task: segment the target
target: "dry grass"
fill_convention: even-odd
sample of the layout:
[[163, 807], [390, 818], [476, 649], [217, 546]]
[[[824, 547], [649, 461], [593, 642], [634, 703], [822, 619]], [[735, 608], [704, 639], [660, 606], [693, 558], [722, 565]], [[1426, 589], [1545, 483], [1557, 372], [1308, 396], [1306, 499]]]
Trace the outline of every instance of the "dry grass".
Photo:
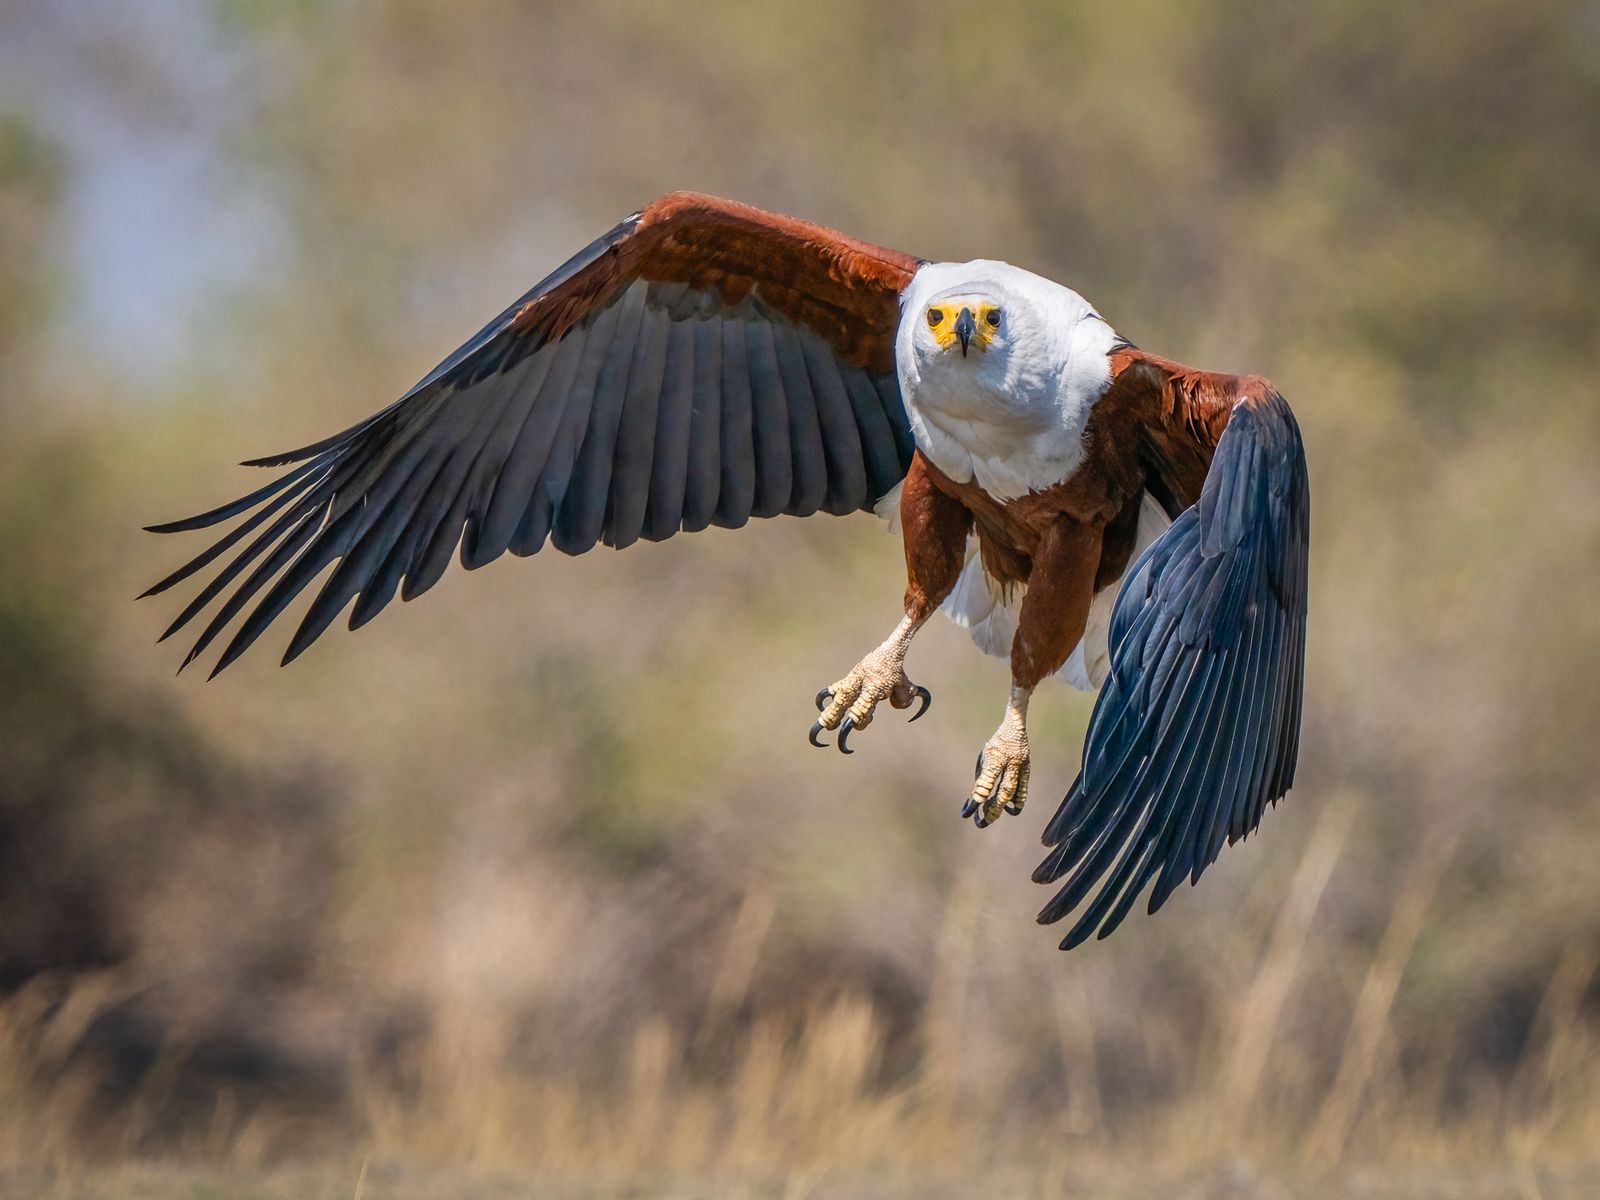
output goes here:
[[[373, 1196], [613, 1195], [891, 1196], [949, 1194], [1143, 1196], [1579, 1196], [1600, 1179], [1600, 1033], [1579, 1007], [1596, 962], [1578, 948], [1562, 959], [1539, 1004], [1534, 1033], [1508, 1083], [1449, 1098], [1436, 1090], [1446, 1063], [1396, 1063], [1399, 1040], [1390, 1020], [1398, 980], [1410, 966], [1450, 846], [1434, 842], [1398, 897], [1374, 954], [1341, 1003], [1351, 1013], [1332, 1085], [1312, 1072], [1285, 1029], [1287, 998], [1303, 994], [1309, 931], [1351, 829], [1349, 807], [1334, 806], [1316, 827], [1251, 972], [1202, 1005], [1219, 1020], [1201, 1030], [1205, 1052], [1148, 1103], [1108, 1107], [1102, 1082], [1117, 1086], [1118, 1063], [1095, 1061], [1095, 1047], [1106, 1043], [1093, 1006], [1058, 989], [1054, 1028], [1064, 1090], [1023, 1098], [998, 1090], [963, 1056], [963, 1027], [996, 1020], [972, 971], [973, 895], [958, 887], [944, 912], [937, 983], [912, 1029], [891, 1032], [892, 1017], [869, 997], [852, 993], [794, 1011], [749, 1013], [747, 986], [771, 926], [770, 906], [756, 900], [734, 921], [697, 1024], [650, 1017], [630, 1028], [616, 1059], [545, 1073], [519, 1064], [519, 1024], [477, 1014], [350, 1065], [337, 1098], [289, 1103], [219, 1089], [206, 1120], [187, 1120], [177, 1141], [170, 1136], [183, 1042], [146, 1071], [136, 1093], [108, 1109], [97, 1094], [99, 1065], [74, 1065], [95, 1019], [124, 1000], [113, 977], [61, 986], [40, 979], [0, 1009], [0, 1156], [18, 1189], [63, 1196], [338, 1194], [353, 1161], [378, 1163]], [[1189, 1031], [1138, 1021], [1148, 1059], [1157, 1061]]]
[[16, 1174], [0, 1178], [20, 1200], [347, 1200], [605, 1200], [620, 1196], [635, 1200], [965, 1200], [973, 1195], [1018, 1200], [1303, 1200], [1588, 1200], [1600, 1182], [1594, 1170], [1418, 1169], [1384, 1173], [1262, 1172], [1238, 1163], [1210, 1170], [1177, 1173], [1143, 1170], [1079, 1168], [1051, 1176], [1013, 1169], [984, 1174], [832, 1170], [821, 1172], [796, 1171], [777, 1176], [692, 1178], [657, 1172], [631, 1176], [420, 1168], [400, 1163], [365, 1164], [365, 1160], [259, 1171], [141, 1163], [101, 1170]]

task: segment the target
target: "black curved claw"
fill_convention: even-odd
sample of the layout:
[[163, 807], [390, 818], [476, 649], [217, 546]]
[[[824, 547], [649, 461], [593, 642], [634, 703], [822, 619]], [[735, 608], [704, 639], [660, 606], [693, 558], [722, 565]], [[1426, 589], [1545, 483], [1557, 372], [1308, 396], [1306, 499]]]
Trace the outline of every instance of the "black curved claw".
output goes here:
[[1003, 810], [1010, 815], [1020, 815], [1023, 810], [1022, 805], [1013, 800], [1006, 802], [1003, 806]]
[[974, 823], [977, 828], [982, 829], [987, 827], [990, 823], [985, 817], [981, 811], [974, 818]]
[[831, 688], [824, 688], [816, 694], [815, 703], [818, 712], [822, 712], [828, 703], [833, 699], [834, 693]]
[[981, 750], [976, 761], [974, 777], [976, 780], [983, 772], [984, 755]]
[[856, 728], [852, 717], [846, 716], [839, 728], [837, 747], [842, 754], [853, 754], [854, 750], [847, 749], [846, 740], [851, 731]]
[[931, 694], [927, 688], [916, 684], [914, 692], [915, 697], [921, 701], [918, 711], [910, 717], [908, 724], [913, 723], [922, 717], [931, 705]]
[[980, 806], [980, 801], [975, 797], [970, 797], [963, 806], [961, 813], [963, 819], [969, 818], [977, 811]]
[[820, 720], [813, 724], [808, 735], [808, 739], [811, 745], [818, 748], [826, 748], [828, 744], [817, 739], [823, 731], [823, 727]]

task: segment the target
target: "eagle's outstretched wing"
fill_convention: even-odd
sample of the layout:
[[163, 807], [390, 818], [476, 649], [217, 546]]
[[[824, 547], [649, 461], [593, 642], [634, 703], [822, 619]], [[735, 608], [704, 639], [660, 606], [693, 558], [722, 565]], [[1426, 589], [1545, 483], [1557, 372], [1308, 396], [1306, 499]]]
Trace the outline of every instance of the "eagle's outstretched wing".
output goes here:
[[1064, 949], [1113, 931], [1153, 879], [1149, 910], [1154, 913], [1186, 875], [1194, 883], [1227, 843], [1247, 835], [1293, 782], [1300, 731], [1310, 497], [1300, 432], [1286, 401], [1264, 379], [1195, 372], [1129, 349], [1115, 355], [1116, 380], [1104, 401], [1125, 408], [1142, 440], [1149, 487], [1178, 515], [1169, 529], [1145, 550], [1124, 575], [1110, 630], [1111, 670], [1093, 711], [1079, 777], [1043, 834], [1052, 851], [1033, 875], [1041, 884], [1067, 880], [1038, 916], [1042, 924], [1057, 921], [1101, 887], [1061, 944]]
[[675, 192], [629, 217], [534, 287], [391, 406], [332, 438], [245, 465], [295, 468], [236, 502], [152, 530], [177, 533], [244, 517], [235, 529], [145, 593], [159, 593], [212, 564], [249, 537], [162, 635], [173, 635], [225, 595], [187, 657], [186, 666], [254, 601], [212, 673], [228, 665], [330, 564], [338, 563], [302, 620], [283, 661], [297, 657], [354, 598], [351, 629], [375, 617], [397, 592], [408, 600], [435, 584], [457, 548], [469, 570], [504, 554], [532, 555], [547, 542], [574, 555], [602, 541], [614, 546], [778, 514], [846, 513], [873, 505], [903, 477], [914, 449], [893, 363], [900, 294], [920, 261], [810, 224], [707, 196]]

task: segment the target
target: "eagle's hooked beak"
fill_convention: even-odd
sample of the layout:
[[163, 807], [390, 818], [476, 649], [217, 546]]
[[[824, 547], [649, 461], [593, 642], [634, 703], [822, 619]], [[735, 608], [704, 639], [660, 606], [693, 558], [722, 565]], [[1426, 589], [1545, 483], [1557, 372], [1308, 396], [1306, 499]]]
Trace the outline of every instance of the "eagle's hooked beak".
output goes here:
[[967, 356], [969, 343], [975, 333], [977, 328], [975, 319], [970, 308], [962, 307], [959, 312], [954, 325], [954, 332], [960, 341], [963, 357]]

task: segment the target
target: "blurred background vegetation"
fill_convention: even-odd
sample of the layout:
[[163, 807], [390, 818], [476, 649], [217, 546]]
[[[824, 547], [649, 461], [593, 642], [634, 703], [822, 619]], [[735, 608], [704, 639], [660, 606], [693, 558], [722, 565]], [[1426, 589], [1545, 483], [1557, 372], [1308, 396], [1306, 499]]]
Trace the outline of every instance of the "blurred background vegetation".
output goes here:
[[[291, 1195], [346, 1195], [370, 1161], [369, 1194], [467, 1195], [478, 1178], [563, 1180], [579, 1194], [660, 1178], [687, 1194], [1147, 1195], [1280, 1194], [1446, 1195], [1459, 1177], [1525, 1197], [1600, 1190], [1600, 684], [1600, 5], [1582, 2], [974, 4], [663, 5], [351, 0], [9, 1], [0, 25], [0, 1172], [96, 1195], [165, 1194], [190, 1167]], [[386, 404], [532, 280], [629, 210], [676, 186], [724, 193], [932, 258], [1001, 257], [1070, 283], [1138, 343], [1197, 365], [1271, 375], [1303, 422], [1315, 494], [1312, 629], [1300, 785], [1262, 829], [1162, 912], [1068, 956], [1033, 922], [1038, 831], [1075, 771], [1090, 700], [1058, 687], [1035, 704], [1035, 805], [981, 836], [956, 818], [972, 758], [1002, 707], [1006, 671], [945, 625], [919, 640], [914, 670], [941, 702], [914, 730], [885, 720], [848, 761], [805, 746], [811, 694], [873, 645], [898, 612], [900, 551], [871, 518], [766, 523], [579, 559], [503, 560], [279, 671], [268, 648], [207, 686], [152, 643], [174, 606], [131, 598], [195, 549], [138, 530], [243, 491], [239, 459], [312, 440]]]

